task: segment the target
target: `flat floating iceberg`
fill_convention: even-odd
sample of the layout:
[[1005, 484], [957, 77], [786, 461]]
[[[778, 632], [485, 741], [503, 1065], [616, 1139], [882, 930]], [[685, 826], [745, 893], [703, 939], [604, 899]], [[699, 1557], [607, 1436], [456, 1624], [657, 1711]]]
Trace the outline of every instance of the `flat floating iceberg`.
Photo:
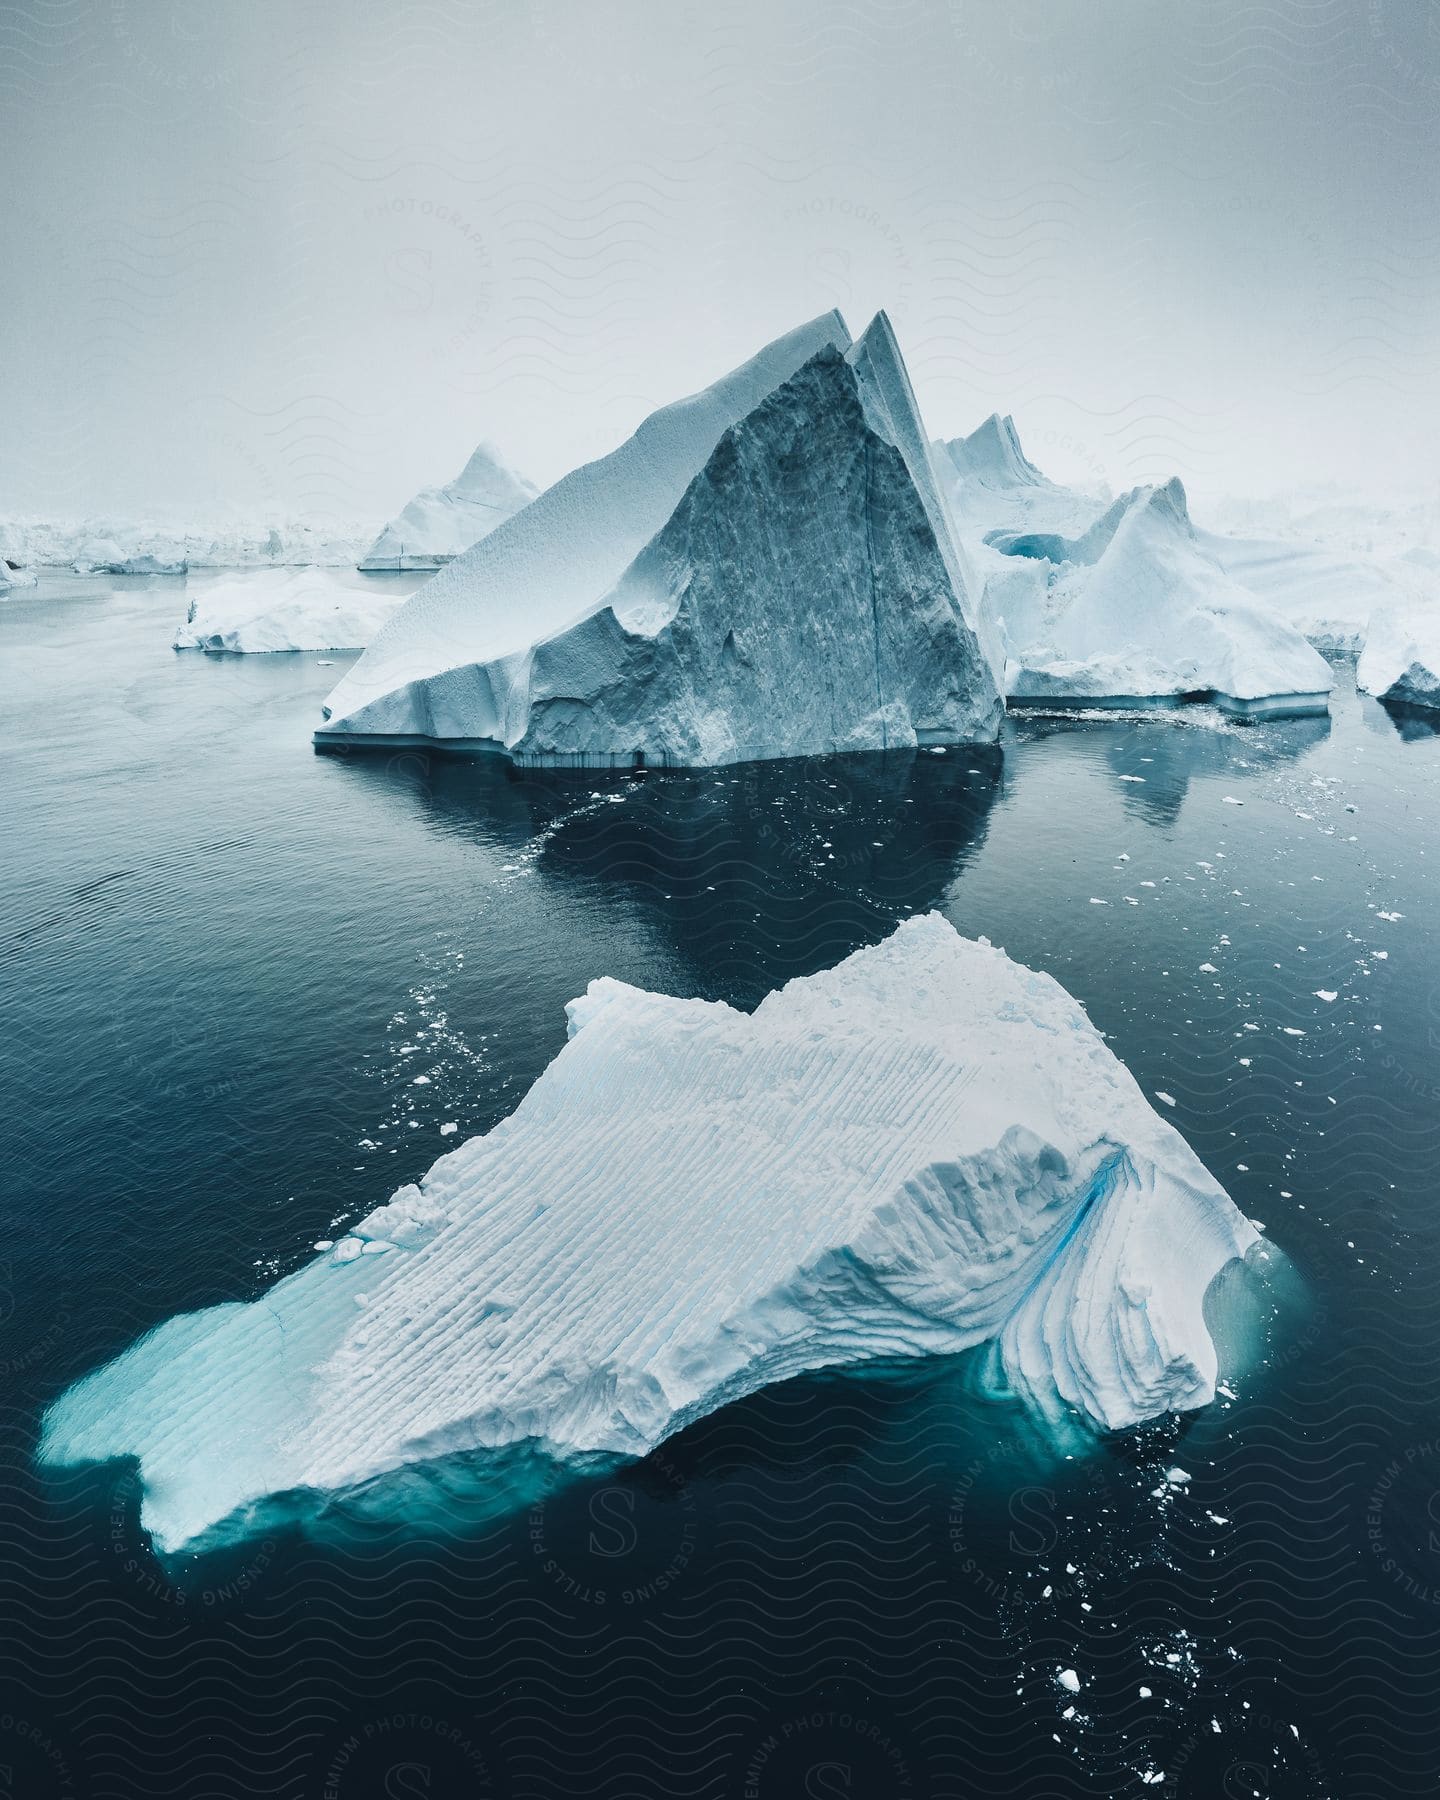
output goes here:
[[173, 641], [173, 648], [238, 653], [265, 653], [362, 648], [404, 604], [404, 596], [357, 587], [353, 576], [322, 568], [264, 570], [216, 582], [192, 595], [186, 616]]
[[435, 570], [468, 549], [537, 496], [535, 486], [511, 470], [491, 444], [480, 443], [461, 472], [450, 484], [422, 489], [382, 531], [357, 566], [363, 571]]
[[1214, 1276], [1258, 1237], [1060, 986], [930, 914], [906, 922], [885, 942], [769, 994], [752, 1014], [598, 979], [569, 1008], [569, 1041], [509, 1118], [454, 1151], [262, 1300], [177, 1317], [68, 1391], [47, 1415], [40, 1457], [55, 1466], [138, 1458], [145, 1524], [161, 1551], [220, 1544], [351, 1495], [398, 1510], [426, 1471], [483, 1470], [518, 1449], [581, 1471], [642, 1455], [690, 1423], [751, 1392], [808, 1371], [955, 1352], [994, 1339], [1011, 1383], [1041, 1411], [1115, 1429], [1212, 1399], [1217, 1369], [1202, 1302]]

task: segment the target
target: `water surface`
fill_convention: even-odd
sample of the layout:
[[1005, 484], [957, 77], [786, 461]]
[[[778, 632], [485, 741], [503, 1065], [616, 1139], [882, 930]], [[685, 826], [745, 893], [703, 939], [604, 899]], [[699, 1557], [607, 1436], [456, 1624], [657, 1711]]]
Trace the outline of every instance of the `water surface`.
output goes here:
[[[27, 1795], [1000, 1796], [1431, 1794], [1440, 1750], [1440, 1435], [1433, 1352], [1437, 1331], [1436, 739], [1427, 722], [1341, 692], [1332, 719], [1240, 725], [1202, 717], [1015, 721], [999, 751], [834, 759], [688, 774], [523, 773], [430, 755], [316, 757], [309, 734], [346, 657], [212, 658], [170, 652], [181, 583], [64, 579], [0, 602], [6, 859], [0, 902], [7, 1026], [0, 1048], [9, 1147], [0, 1326], [5, 1381], [0, 1742]], [[498, 1522], [453, 1513], [397, 1528], [254, 1541], [227, 1557], [162, 1568], [147, 1550], [129, 1469], [37, 1478], [30, 1458], [40, 1411], [66, 1384], [174, 1312], [253, 1295], [442, 1152], [441, 1124], [482, 1131], [504, 1116], [564, 1041], [564, 1004], [597, 974], [748, 1005], [931, 907], [1059, 978], [1305, 1284], [1309, 1302], [1271, 1331], [1268, 1362], [1207, 1412], [1055, 1468], [1036, 1460], [1014, 1417], [957, 1368], [795, 1383], [711, 1418], [628, 1473], [546, 1494]]]

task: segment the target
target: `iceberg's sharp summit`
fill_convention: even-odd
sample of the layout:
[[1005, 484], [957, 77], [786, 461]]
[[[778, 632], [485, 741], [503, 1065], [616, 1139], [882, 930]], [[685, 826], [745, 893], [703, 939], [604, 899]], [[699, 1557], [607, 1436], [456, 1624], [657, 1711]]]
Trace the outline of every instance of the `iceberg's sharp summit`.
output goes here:
[[1114, 1429], [1212, 1398], [1217, 1361], [1202, 1309], [1209, 1281], [1257, 1236], [1060, 986], [930, 915], [904, 923], [886, 942], [768, 995], [753, 1014], [597, 979], [570, 1009], [570, 1039], [509, 1119], [452, 1152], [262, 1300], [178, 1317], [66, 1393], [47, 1416], [41, 1456], [52, 1465], [138, 1458], [146, 1524], [163, 1550], [223, 1541], [364, 1489], [372, 1507], [394, 1506], [426, 1470], [485, 1481], [486, 1454], [521, 1445], [576, 1469], [639, 1454], [726, 1402], [808, 1370], [951, 1352], [995, 1339], [1012, 1382], [1038, 1406]]
[[785, 335], [711, 387], [654, 413], [615, 451], [572, 472], [445, 567], [420, 589], [334, 690], [326, 705], [330, 731], [356, 737], [431, 736], [426, 686], [434, 677], [515, 652], [589, 613], [668, 518], [723, 433], [822, 347], [849, 348], [850, 335], [840, 314], [832, 311]]
[[1030, 487], [1052, 488], [1054, 484], [1025, 456], [1012, 416], [993, 413], [968, 436], [942, 441], [939, 447], [947, 458], [955, 475], [989, 488]]

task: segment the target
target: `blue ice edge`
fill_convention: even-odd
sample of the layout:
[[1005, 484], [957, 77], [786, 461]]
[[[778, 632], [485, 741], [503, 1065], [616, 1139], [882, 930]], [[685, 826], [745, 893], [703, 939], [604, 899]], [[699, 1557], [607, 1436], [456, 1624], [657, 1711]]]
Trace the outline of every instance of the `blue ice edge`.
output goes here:
[[[408, 1462], [340, 1490], [301, 1487], [267, 1493], [172, 1548], [154, 1540], [141, 1524], [150, 1553], [171, 1573], [194, 1568], [255, 1541], [290, 1534], [338, 1548], [397, 1525], [416, 1534], [461, 1535], [522, 1511], [564, 1489], [644, 1463], [647, 1458], [597, 1452], [554, 1457], [534, 1438], [504, 1446], [453, 1452]], [[955, 1403], [971, 1410], [976, 1426], [989, 1423], [994, 1435], [1019, 1434], [1036, 1469], [1106, 1453], [1107, 1447], [1153, 1431], [1157, 1420], [1107, 1433], [1076, 1408], [1043, 1406], [1009, 1380], [997, 1335], [955, 1355], [895, 1356], [825, 1365], [766, 1384], [685, 1421], [649, 1455], [668, 1454], [677, 1439], [776, 1388], [819, 1382], [903, 1387], [953, 1382]], [[1205, 1316], [1218, 1352], [1217, 1383], [1231, 1383], [1261, 1367], [1276, 1321], [1295, 1314], [1307, 1300], [1291, 1263], [1263, 1237], [1243, 1256], [1223, 1265], [1205, 1292]], [[212, 1337], [218, 1324], [253, 1313], [255, 1303], [231, 1302], [163, 1321], [120, 1358], [139, 1367], [126, 1405], [145, 1406], [147, 1354], [167, 1370]], [[37, 1459], [43, 1469], [116, 1468], [132, 1472], [142, 1499], [148, 1492], [141, 1459], [132, 1454], [89, 1460], [66, 1448], [75, 1412], [84, 1410], [85, 1389], [109, 1375], [113, 1361], [75, 1382], [46, 1412]], [[1124, 1165], [1123, 1152], [1106, 1162], [1014, 1309], [1039, 1288], [1082, 1232]], [[281, 1344], [307, 1332], [307, 1318], [287, 1325], [272, 1303], [316, 1269], [309, 1262], [272, 1288], [264, 1309], [272, 1314], [271, 1342], [278, 1360]], [[364, 1261], [326, 1266], [326, 1284], [339, 1306], [352, 1306], [364, 1269]], [[248, 1433], [242, 1397], [253, 1400], [257, 1385], [225, 1371], [235, 1410], [234, 1455], [244, 1455]], [[308, 1307], [308, 1335], [324, 1339], [325, 1308]]]

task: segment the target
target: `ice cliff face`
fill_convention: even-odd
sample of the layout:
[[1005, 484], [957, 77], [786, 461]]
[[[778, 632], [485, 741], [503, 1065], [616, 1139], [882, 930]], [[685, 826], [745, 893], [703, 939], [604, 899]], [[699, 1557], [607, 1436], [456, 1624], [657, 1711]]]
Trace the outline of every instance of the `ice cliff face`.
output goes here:
[[382, 531], [358, 565], [363, 570], [433, 570], [459, 555], [529, 503], [538, 493], [533, 485], [510, 469], [493, 446], [484, 442], [477, 447], [459, 476], [444, 486], [423, 488]]
[[524, 652], [437, 676], [415, 700], [426, 736], [491, 740], [521, 763], [712, 765], [777, 756], [992, 739], [1004, 710], [970, 611], [959, 560], [893, 334], [883, 316], [848, 354], [827, 346], [723, 435], [668, 520], [589, 617]]
[[403, 596], [355, 586], [357, 578], [324, 568], [265, 570], [217, 582], [196, 592], [191, 598], [184, 623], [178, 628], [172, 647], [217, 652], [255, 653], [362, 648], [403, 603]]
[[838, 313], [830, 313], [779, 339], [713, 387], [652, 414], [618, 450], [569, 474], [426, 582], [331, 694], [326, 710], [331, 730], [353, 736], [427, 736], [426, 685], [438, 676], [520, 651], [593, 611], [649, 540], [661, 529], [724, 432], [824, 346], [850, 347], [849, 333]]
[[483, 1484], [488, 1454], [519, 1446], [578, 1469], [638, 1455], [730, 1400], [808, 1370], [952, 1352], [994, 1339], [1013, 1385], [1037, 1407], [1114, 1429], [1212, 1398], [1217, 1361], [1201, 1308], [1210, 1280], [1257, 1237], [1060, 986], [931, 915], [905, 923], [887, 942], [769, 995], [752, 1015], [598, 979], [569, 1009], [570, 1040], [510, 1118], [459, 1148], [261, 1301], [178, 1317], [68, 1392], [48, 1415], [41, 1456], [53, 1465], [138, 1457], [144, 1488], [143, 1520], [162, 1549], [222, 1541], [360, 1489], [382, 1511], [429, 1471], [451, 1482], [458, 1467]]

